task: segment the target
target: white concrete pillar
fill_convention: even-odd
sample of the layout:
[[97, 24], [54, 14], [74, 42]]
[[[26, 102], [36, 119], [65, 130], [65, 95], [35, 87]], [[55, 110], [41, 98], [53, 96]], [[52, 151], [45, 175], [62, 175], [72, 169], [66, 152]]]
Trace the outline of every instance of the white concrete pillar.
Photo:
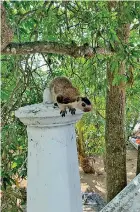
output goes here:
[[14, 114], [27, 126], [28, 140], [28, 174], [27, 197], [27, 212], [82, 212], [82, 205], [79, 173], [75, 130], [74, 123], [82, 117], [82, 112], [77, 110], [75, 115], [72, 115], [68, 112], [65, 117], [61, 118], [59, 109], [54, 109], [52, 105], [46, 105], [42, 104], [37, 104], [23, 107], [18, 109]]

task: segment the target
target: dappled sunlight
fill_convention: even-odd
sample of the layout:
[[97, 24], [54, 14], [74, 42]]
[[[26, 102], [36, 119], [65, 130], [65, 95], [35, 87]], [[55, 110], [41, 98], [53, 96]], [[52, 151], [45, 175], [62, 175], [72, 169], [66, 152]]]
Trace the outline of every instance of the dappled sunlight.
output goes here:
[[[99, 156], [95, 156], [95, 161], [94, 166], [95, 170], [95, 174], [85, 174], [82, 169], [83, 168], [79, 167], [81, 184], [81, 188], [82, 192], [87, 192], [85, 191], [91, 192], [89, 191], [95, 192], [102, 196], [105, 200], [106, 198], [106, 174], [104, 170], [104, 168], [103, 157]], [[126, 164], [127, 166], [127, 181], [128, 183], [136, 176], [136, 172], [137, 154], [137, 150], [133, 149], [129, 150], [127, 150]]]
[[81, 190], [84, 192], [88, 191], [89, 192], [95, 192], [97, 193], [104, 198], [105, 198], [106, 193], [105, 182], [105, 176], [103, 160], [101, 156], [96, 156], [95, 159], [94, 167], [95, 169], [95, 174], [85, 174], [82, 170], [80, 166], [79, 168], [80, 172], [81, 186]]
[[97, 189], [104, 194], [106, 193], [106, 190], [104, 189], [100, 186], [95, 186], [96, 190]]

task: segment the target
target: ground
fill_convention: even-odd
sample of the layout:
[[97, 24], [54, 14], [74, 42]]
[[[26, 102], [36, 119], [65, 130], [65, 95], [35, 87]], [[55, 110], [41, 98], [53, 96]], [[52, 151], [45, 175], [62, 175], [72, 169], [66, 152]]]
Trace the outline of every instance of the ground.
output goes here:
[[[105, 199], [106, 199], [106, 188], [105, 183], [106, 185], [106, 178], [105, 180], [106, 174], [104, 170], [103, 157], [99, 156], [96, 156], [94, 157], [96, 161], [95, 163], [95, 167], [96, 173], [94, 174], [86, 174], [82, 171], [81, 167], [79, 167], [80, 173], [81, 184], [81, 188], [82, 192], [89, 191], [93, 191], [97, 193], [102, 197]], [[133, 146], [132, 148], [131, 144], [127, 150], [127, 158], [126, 162], [127, 166], [127, 179], [128, 183], [136, 176], [136, 172], [137, 156], [137, 151]], [[27, 182], [26, 181], [22, 181], [21, 186], [22, 187], [26, 186]]]
[[[81, 184], [81, 188], [82, 192], [87, 192], [85, 191], [91, 192], [95, 192], [101, 196], [105, 201], [106, 199], [106, 179], [105, 181], [106, 174], [104, 170], [103, 157], [99, 156], [94, 156], [95, 160], [96, 160], [94, 168], [95, 168], [96, 173], [94, 174], [85, 174], [79, 166]], [[136, 175], [137, 156], [137, 150], [131, 145], [130, 144], [127, 150], [127, 158], [126, 162], [127, 166], [127, 182], [129, 183]], [[83, 208], [83, 212], [96, 212], [90, 206], [84, 205]], [[21, 183], [21, 187], [26, 187], [27, 185], [27, 181], [22, 181]]]
[[[80, 171], [81, 185], [81, 190], [84, 192], [88, 190], [89, 191], [93, 191], [97, 193], [102, 197], [105, 199], [106, 199], [106, 185], [105, 187], [106, 179], [105, 181], [106, 174], [104, 170], [103, 158], [100, 156], [96, 156], [95, 158], [96, 162], [95, 163], [95, 167], [96, 173], [94, 174], [86, 174], [82, 171], [81, 167], [79, 167]], [[127, 167], [127, 182], [129, 183], [136, 175], [137, 154], [137, 150], [132, 147], [128, 147], [130, 148], [127, 151], [127, 161], [126, 159]]]

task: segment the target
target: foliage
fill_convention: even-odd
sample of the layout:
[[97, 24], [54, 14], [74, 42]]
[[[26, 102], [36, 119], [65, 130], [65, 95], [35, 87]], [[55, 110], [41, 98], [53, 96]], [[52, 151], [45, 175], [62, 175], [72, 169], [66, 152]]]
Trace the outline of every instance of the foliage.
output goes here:
[[[109, 10], [107, 2], [87, 1], [49, 1], [4, 1], [4, 5], [6, 9], [8, 19], [14, 31], [14, 42], [49, 41], [61, 42], [66, 44], [71, 43], [79, 45], [86, 43], [93, 47], [100, 46], [116, 52], [115, 56], [109, 56], [97, 55], [93, 58], [88, 59], [84, 58], [75, 59], [61, 55], [49, 54], [37, 54], [22, 56], [2, 56], [2, 94], [1, 92], [2, 106], [2, 176], [3, 180], [2, 189], [7, 191], [14, 183], [17, 187], [17, 179], [26, 177], [27, 139], [26, 130], [22, 123], [14, 117], [14, 111], [20, 107], [29, 104], [38, 103], [42, 101], [42, 93], [44, 88], [53, 77], [64, 75], [68, 76], [79, 89], [83, 95], [88, 95], [93, 104], [93, 113], [85, 114], [82, 120], [82, 128], [84, 136], [85, 149], [86, 155], [100, 154], [104, 151], [105, 111], [106, 87], [107, 83], [106, 74], [106, 65], [109, 60], [112, 72], [115, 72], [114, 85], [119, 84], [122, 80], [129, 84], [127, 89], [126, 128], [126, 134], [130, 135], [131, 128], [136, 121], [139, 114], [139, 81], [140, 77], [138, 64], [139, 60], [139, 42], [138, 19], [139, 6], [138, 2], [119, 2], [119, 6], [123, 5], [123, 10], [124, 16], [118, 19], [118, 9], [116, 5], [113, 10]], [[131, 24], [131, 30], [128, 45], [124, 45], [121, 39], [117, 36], [116, 29], [123, 22]], [[123, 60], [126, 60], [126, 74], [122, 79], [117, 71], [118, 63]], [[15, 205], [15, 199], [10, 203]], [[118, 45], [113, 45], [116, 41]]]

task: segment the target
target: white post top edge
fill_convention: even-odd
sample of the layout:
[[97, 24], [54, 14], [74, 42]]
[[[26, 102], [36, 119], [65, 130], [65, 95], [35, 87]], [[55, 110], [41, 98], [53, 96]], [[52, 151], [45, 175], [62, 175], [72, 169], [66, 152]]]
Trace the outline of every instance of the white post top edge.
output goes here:
[[59, 108], [53, 108], [53, 104], [48, 104], [40, 103], [38, 104], [29, 105], [19, 108], [19, 109], [15, 111], [15, 116], [19, 118], [24, 124], [25, 125], [35, 126], [39, 127], [47, 126], [51, 127], [52, 126], [66, 125], [74, 123], [79, 120], [80, 120], [83, 114], [83, 112], [77, 109], [76, 108], [76, 112], [73, 116], [67, 109], [67, 115], [66, 113], [65, 117], [61, 117]]

